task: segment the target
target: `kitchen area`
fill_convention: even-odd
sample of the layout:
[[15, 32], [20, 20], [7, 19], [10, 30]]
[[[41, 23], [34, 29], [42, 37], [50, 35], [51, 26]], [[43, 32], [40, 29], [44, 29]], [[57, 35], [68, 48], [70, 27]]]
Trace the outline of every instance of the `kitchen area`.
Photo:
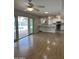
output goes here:
[[39, 26], [39, 31], [44, 32], [53, 32], [60, 31], [64, 31], [64, 16], [56, 15], [58, 16], [49, 16], [46, 18], [42, 18], [41, 20], [41, 24]]

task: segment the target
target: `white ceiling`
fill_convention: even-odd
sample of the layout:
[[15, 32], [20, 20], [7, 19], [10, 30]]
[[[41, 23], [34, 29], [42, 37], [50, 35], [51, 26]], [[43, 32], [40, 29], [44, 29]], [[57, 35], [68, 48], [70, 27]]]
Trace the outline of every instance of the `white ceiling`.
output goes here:
[[[60, 14], [64, 14], [64, 0], [32, 0], [32, 3], [36, 5], [42, 5], [46, 7], [44, 8], [39, 8], [40, 10], [40, 12], [34, 11], [30, 12], [33, 13], [41, 15], [46, 15], [44, 14], [45, 10], [47, 12], [49, 12], [48, 15], [52, 15], [60, 13]], [[26, 4], [24, 3], [28, 3], [28, 0], [14, 0], [14, 5], [15, 9], [23, 11], [26, 9]]]

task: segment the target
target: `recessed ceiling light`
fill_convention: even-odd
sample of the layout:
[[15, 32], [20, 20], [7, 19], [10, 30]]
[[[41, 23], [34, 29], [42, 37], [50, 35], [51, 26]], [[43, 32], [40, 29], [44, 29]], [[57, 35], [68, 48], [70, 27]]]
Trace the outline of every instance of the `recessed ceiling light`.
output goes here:
[[48, 12], [43, 12], [46, 14], [48, 14]]

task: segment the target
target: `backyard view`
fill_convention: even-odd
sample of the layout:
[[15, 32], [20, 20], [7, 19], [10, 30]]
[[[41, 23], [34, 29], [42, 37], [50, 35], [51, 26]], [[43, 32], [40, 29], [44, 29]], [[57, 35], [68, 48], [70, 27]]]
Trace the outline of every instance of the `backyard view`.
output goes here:
[[[18, 28], [19, 38], [26, 37], [24, 36], [28, 35], [28, 17], [26, 17], [18, 16]], [[15, 20], [15, 16], [14, 18], [14, 41], [16, 38], [16, 29]]]
[[18, 16], [18, 26], [19, 34], [19, 38], [26, 37], [24, 36], [28, 35], [28, 17], [26, 17]]
[[[31, 18], [28, 19], [28, 17], [18, 16], [18, 28], [19, 38], [22, 38], [32, 33], [33, 33], [33, 19]], [[14, 19], [14, 41], [16, 38], [16, 27], [15, 16]], [[28, 26], [29, 24], [29, 28]]]

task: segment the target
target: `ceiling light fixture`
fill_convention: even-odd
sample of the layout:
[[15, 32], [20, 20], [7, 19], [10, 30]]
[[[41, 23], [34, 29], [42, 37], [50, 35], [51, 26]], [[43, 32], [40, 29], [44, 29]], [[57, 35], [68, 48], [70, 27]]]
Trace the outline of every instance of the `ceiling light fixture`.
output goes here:
[[46, 14], [48, 14], [48, 12], [43, 12]]
[[31, 8], [27, 8], [28, 11], [33, 11], [35, 9]]

